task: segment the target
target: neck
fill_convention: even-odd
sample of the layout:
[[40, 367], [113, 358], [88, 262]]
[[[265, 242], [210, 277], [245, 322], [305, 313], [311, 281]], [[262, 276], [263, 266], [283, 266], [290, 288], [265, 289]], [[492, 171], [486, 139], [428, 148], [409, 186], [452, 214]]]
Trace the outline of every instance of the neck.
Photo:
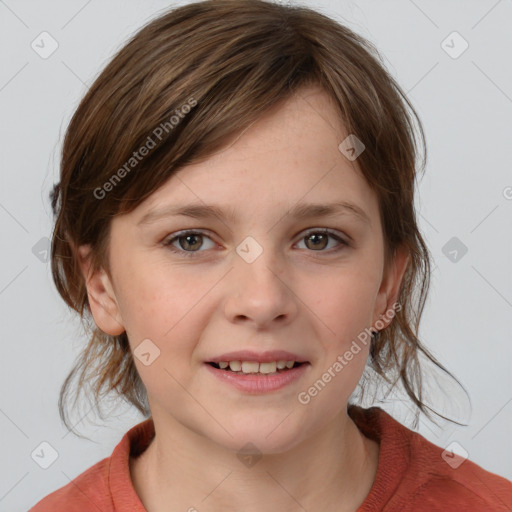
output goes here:
[[334, 510], [341, 512], [355, 511], [369, 493], [376, 474], [378, 459], [378, 444], [363, 435], [346, 412], [342, 412], [313, 436], [289, 450], [278, 454], [264, 454], [254, 465], [246, 466], [239, 461], [235, 453], [187, 429], [173, 420], [158, 421], [153, 413], [154, 424], [162, 426], [162, 434], [156, 435], [149, 447], [136, 459], [131, 460], [132, 479], [136, 491], [148, 512], [169, 512], [175, 510], [203, 509], [214, 512], [224, 510], [243, 510], [247, 512], [261, 512], [278, 507], [285, 512], [295, 510], [300, 506], [309, 512]]

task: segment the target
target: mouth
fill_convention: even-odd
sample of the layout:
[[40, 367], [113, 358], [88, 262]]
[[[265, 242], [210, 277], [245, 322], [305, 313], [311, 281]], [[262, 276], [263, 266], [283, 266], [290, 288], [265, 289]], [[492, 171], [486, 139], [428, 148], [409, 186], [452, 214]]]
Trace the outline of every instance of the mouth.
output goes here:
[[207, 362], [207, 364], [214, 368], [228, 373], [240, 375], [269, 375], [269, 376], [288, 372], [304, 365], [310, 364], [307, 361], [301, 362], [290, 360], [289, 361], [283, 360], [267, 362], [245, 361], [234, 360], [232, 361]]
[[296, 385], [300, 379], [304, 379], [308, 372], [311, 363], [304, 361], [298, 361], [280, 359], [276, 361], [250, 361], [245, 360], [213, 361], [205, 362], [205, 366], [213, 376], [225, 385], [229, 386], [245, 393], [255, 395], [259, 395], [272, 392], [276, 392], [289, 386]]

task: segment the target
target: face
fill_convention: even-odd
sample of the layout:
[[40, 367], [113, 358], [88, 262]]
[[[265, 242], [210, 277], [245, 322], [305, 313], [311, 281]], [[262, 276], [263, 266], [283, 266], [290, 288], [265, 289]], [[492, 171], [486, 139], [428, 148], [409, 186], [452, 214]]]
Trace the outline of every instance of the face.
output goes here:
[[[135, 210], [112, 220], [109, 252], [112, 272], [96, 272], [88, 281], [89, 302], [97, 325], [111, 335], [127, 332], [137, 369], [146, 387], [154, 421], [184, 428], [236, 451], [250, 440], [262, 451], [275, 454], [306, 440], [340, 414], [346, 414], [347, 402], [363, 373], [369, 350], [369, 342], [351, 350], [359, 336], [382, 318], [381, 328], [392, 320], [383, 317], [395, 301], [406, 263], [406, 255], [398, 255], [386, 273], [384, 267], [384, 242], [377, 200], [355, 165], [341, 153], [337, 146], [347, 137], [330, 99], [321, 89], [309, 88], [269, 112], [225, 148], [202, 162], [182, 168]], [[232, 360], [252, 361], [272, 351], [285, 351], [290, 354], [269, 354], [270, 361], [293, 360], [304, 362], [296, 368], [281, 370], [274, 375], [242, 375], [213, 367], [209, 362]], [[168, 210], [199, 205], [216, 207], [223, 216], [184, 215]], [[323, 206], [349, 202], [360, 214], [348, 207], [327, 213], [302, 210], [307, 216], [295, 215], [297, 208], [313, 204]], [[315, 393], [307, 391], [320, 379], [325, 385]], [[259, 367], [260, 372], [277, 369], [271, 364]], [[251, 353], [225, 355], [242, 349]], [[88, 248], [81, 247], [85, 262]], [[343, 357], [350, 350], [353, 357]]]

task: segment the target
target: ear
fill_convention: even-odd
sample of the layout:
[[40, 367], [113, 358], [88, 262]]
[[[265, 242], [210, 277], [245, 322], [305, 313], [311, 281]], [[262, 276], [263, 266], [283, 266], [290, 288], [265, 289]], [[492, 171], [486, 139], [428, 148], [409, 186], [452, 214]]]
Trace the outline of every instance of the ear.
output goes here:
[[80, 265], [86, 284], [88, 295], [89, 305], [96, 325], [104, 332], [110, 335], [115, 336], [121, 334], [125, 331], [122, 321], [118, 305], [110, 278], [104, 269], [92, 271], [89, 245], [83, 245], [78, 248], [78, 254]]
[[[378, 294], [373, 315], [372, 326], [375, 326], [376, 322], [380, 320], [379, 325], [384, 324], [384, 327], [376, 327], [376, 329], [381, 330], [389, 325], [393, 320], [395, 308], [393, 306], [397, 301], [404, 274], [407, 268], [410, 257], [409, 252], [405, 246], [396, 249], [393, 259], [385, 273]], [[398, 310], [402, 306], [398, 306]]]

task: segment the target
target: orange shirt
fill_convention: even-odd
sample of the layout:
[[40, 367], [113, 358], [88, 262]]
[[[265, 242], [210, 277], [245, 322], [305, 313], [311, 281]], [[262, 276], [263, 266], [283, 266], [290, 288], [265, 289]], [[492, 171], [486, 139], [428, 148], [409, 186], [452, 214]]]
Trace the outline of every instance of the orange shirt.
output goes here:
[[[446, 460], [442, 457], [443, 448], [436, 446], [417, 433], [405, 427], [382, 409], [375, 407], [364, 409], [358, 406], [349, 408], [349, 414], [363, 434], [379, 442], [380, 450], [376, 477], [370, 492], [356, 512], [424, 512], [428, 511], [459, 512], [512, 512], [512, 482], [484, 469], [467, 459], [456, 468], [452, 458], [445, 456]], [[151, 417], [132, 428], [125, 434], [110, 456], [100, 461], [82, 473], [66, 485], [48, 495], [31, 508], [28, 512], [88, 512], [97, 510], [103, 512], [146, 512], [131, 482], [128, 457], [138, 455], [145, 449], [155, 434], [153, 421]]]

